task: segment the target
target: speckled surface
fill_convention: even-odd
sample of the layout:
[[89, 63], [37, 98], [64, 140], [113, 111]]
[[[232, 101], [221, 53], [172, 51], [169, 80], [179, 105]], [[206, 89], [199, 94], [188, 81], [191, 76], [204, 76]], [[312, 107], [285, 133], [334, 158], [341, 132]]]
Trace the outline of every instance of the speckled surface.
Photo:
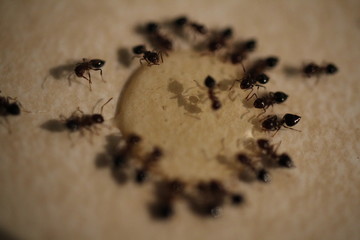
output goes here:
[[[13, 130], [11, 135], [2, 127], [0, 133], [0, 236], [12, 236], [16, 239], [185, 239], [358, 239], [360, 215], [360, 147], [358, 143], [360, 132], [357, 121], [360, 117], [359, 97], [360, 77], [358, 44], [360, 40], [359, 1], [334, 1], [279, 1], [275, 2], [263, 1], [105, 1], [101, 2], [75, 1], [63, 1], [55, 3], [48, 1], [1, 1], [0, 6], [0, 40], [2, 47], [0, 69], [0, 88], [2, 94], [17, 97], [31, 113], [24, 113], [19, 117], [9, 119]], [[274, 138], [282, 141], [280, 150], [289, 152], [298, 167], [291, 171], [274, 171], [272, 183], [266, 186], [261, 184], [240, 185], [249, 200], [242, 208], [225, 208], [223, 217], [216, 219], [205, 219], [195, 216], [182, 202], [177, 205], [178, 214], [170, 222], [156, 222], [148, 215], [147, 204], [152, 198], [152, 186], [136, 187], [131, 183], [120, 186], [114, 182], [107, 169], [98, 169], [95, 165], [96, 156], [104, 151], [105, 137], [117, 130], [104, 128], [99, 136], [85, 137], [74, 135], [69, 138], [65, 132], [52, 132], [40, 127], [49, 120], [58, 118], [61, 113], [68, 117], [78, 106], [89, 113], [99, 99], [118, 98], [123, 85], [138, 66], [137, 62], [127, 68], [118, 62], [118, 50], [144, 42], [143, 38], [134, 32], [135, 25], [151, 20], [164, 20], [184, 13], [212, 27], [233, 26], [238, 38], [256, 37], [260, 45], [253, 57], [275, 54], [281, 58], [280, 64], [270, 75], [273, 80], [267, 85], [270, 90], [282, 90], [291, 96], [285, 104], [274, 109], [277, 113], [293, 112], [302, 115], [302, 120], [297, 126], [302, 132], [283, 131]], [[43, 80], [49, 75], [50, 69], [84, 57], [95, 57], [108, 60], [104, 69], [105, 84], [94, 74], [93, 92], [89, 92], [85, 81], [77, 80], [69, 87], [65, 76], [56, 80], [51, 75], [42, 89]], [[323, 78], [316, 84], [314, 79], [304, 79], [300, 76], [288, 76], [284, 68], [298, 66], [309, 59], [318, 62], [332, 61], [339, 66], [340, 72], [335, 76]], [[117, 101], [105, 106], [104, 115], [109, 126], [114, 118]]]

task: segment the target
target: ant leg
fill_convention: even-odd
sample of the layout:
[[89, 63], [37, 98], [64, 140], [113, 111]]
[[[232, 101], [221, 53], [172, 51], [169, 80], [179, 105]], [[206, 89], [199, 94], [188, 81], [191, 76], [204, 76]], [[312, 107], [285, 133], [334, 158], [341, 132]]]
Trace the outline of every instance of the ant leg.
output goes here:
[[258, 116], [257, 114], [257, 118], [258, 118], [262, 115], [266, 113], [266, 108], [263, 108], [263, 112], [261, 112]]
[[257, 89], [258, 91], [261, 86], [263, 88], [266, 89], [266, 87], [262, 85], [256, 84], [254, 85], [257, 86]]
[[271, 136], [273, 137], [277, 134], [280, 129], [279, 127], [274, 134]]
[[303, 132], [300, 130], [296, 129], [289, 127], [288, 127], [284, 125], [283, 127], [285, 127], [285, 128], [293, 130], [299, 132]]
[[100, 114], [102, 114], [104, 106], [110, 102], [113, 98], [112, 96], [107, 102], [102, 105]]
[[103, 74], [102, 69], [92, 69], [95, 71], [100, 71], [100, 74], [103, 82], [107, 82], [103, 79]]
[[250, 99], [248, 99], [250, 95], [253, 91], [254, 89], [252, 87], [250, 93], [246, 96], [245, 100], [249, 101], [248, 100]]
[[161, 61], [163, 64], [163, 56], [161, 50], [158, 54], [160, 55]]
[[90, 92], [92, 90], [91, 87], [91, 77], [89, 72], [88, 71], [89, 78], [88, 78], [83, 75], [82, 78], [86, 79], [89, 83]]
[[92, 83], [91, 78], [90, 71], [88, 71], [89, 83], [89, 87], [91, 92], [92, 90], [91, 85]]
[[230, 88], [229, 87], [229, 91], [232, 90], [232, 89], [234, 86], [236, 82], [240, 82], [240, 80], [234, 80]]
[[247, 101], [248, 101], [253, 97], [255, 96], [257, 100], [258, 97], [256, 93], [253, 93], [248, 99], [247, 97]]

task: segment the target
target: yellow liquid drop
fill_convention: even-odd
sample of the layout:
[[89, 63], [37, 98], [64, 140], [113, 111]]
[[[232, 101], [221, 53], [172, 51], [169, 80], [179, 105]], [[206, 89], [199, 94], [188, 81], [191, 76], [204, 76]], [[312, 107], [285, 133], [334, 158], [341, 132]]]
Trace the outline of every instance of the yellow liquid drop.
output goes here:
[[[251, 110], [244, 99], [248, 93], [240, 89], [238, 81], [231, 91], [229, 89], [236, 79], [242, 79], [242, 67], [223, 62], [215, 56], [205, 55], [189, 52], [175, 52], [165, 58], [163, 63], [149, 67], [145, 65], [139, 68], [131, 77], [124, 88], [120, 99], [116, 119], [117, 125], [123, 134], [138, 133], [143, 139], [142, 148], [148, 151], [154, 146], [160, 146], [164, 152], [164, 156], [159, 163], [158, 167], [165, 176], [171, 178], [180, 178], [185, 180], [227, 179], [240, 164], [235, 163], [235, 154], [245, 149], [244, 143], [253, 138], [255, 132], [253, 123], [249, 120], [254, 114], [258, 114], [258, 110]], [[208, 95], [208, 90], [204, 84], [204, 80], [209, 74], [217, 81], [218, 87], [214, 90], [223, 107], [216, 111], [211, 108], [211, 102]], [[228, 164], [224, 164], [224, 161], [233, 162], [234, 168]]]

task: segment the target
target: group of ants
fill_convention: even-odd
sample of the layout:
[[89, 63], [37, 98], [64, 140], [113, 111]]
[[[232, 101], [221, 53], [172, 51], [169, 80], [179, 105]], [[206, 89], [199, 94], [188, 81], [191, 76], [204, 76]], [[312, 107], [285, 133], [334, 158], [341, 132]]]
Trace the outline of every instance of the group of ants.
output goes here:
[[[283, 103], [289, 96], [283, 92], [269, 92], [259, 98], [256, 93], [251, 94], [254, 88], [263, 87], [270, 79], [264, 72], [275, 67], [278, 63], [278, 58], [273, 56], [258, 60], [247, 72], [244, 66], [243, 62], [256, 47], [256, 40], [252, 39], [231, 44], [233, 35], [233, 31], [230, 27], [222, 30], [211, 31], [204, 25], [191, 20], [184, 15], [173, 20], [169, 23], [175, 33], [182, 35], [190, 34], [203, 37], [207, 40], [201, 45], [207, 53], [215, 54], [222, 50], [226, 51], [224, 58], [232, 64], [241, 64], [244, 71], [243, 77], [234, 81], [230, 91], [238, 81], [240, 89], [251, 90], [245, 99], [250, 100], [255, 95], [256, 99], [252, 105], [256, 108], [263, 109], [263, 114], [271, 105]], [[188, 201], [195, 212], [205, 216], [217, 216], [223, 204], [227, 202], [237, 205], [243, 203], [244, 199], [243, 195], [239, 193], [234, 193], [226, 189], [221, 182], [217, 180], [201, 181], [196, 184], [197, 195], [190, 194], [185, 191], [186, 183], [178, 179], [162, 180], [156, 187], [157, 200], [150, 209], [153, 216], [163, 219], [171, 217], [174, 213], [173, 202], [180, 197]], [[291, 168], [295, 165], [287, 153], [277, 154], [278, 145], [272, 145], [268, 139], [258, 139], [255, 143], [255, 149], [256, 155], [252, 156], [242, 153], [236, 155], [237, 162], [246, 166], [248, 171], [244, 172], [245, 179], [256, 179], [263, 182], [268, 182], [272, 179], [265, 167], [278, 167]], [[164, 61], [163, 54], [168, 55], [173, 49], [173, 42], [163, 31], [159, 23], [149, 22], [142, 27], [142, 31], [157, 51], [150, 51], [143, 45], [134, 46], [132, 51], [135, 56], [140, 58], [140, 63], [148, 66], [159, 65]], [[143, 139], [137, 134], [130, 134], [125, 137], [124, 144], [116, 150], [112, 157], [111, 163], [113, 174], [122, 173], [129, 164], [130, 159], [136, 157], [135, 150], [137, 146]], [[62, 121], [66, 129], [72, 132], [90, 130], [96, 125], [105, 122], [102, 113], [103, 107], [113, 99], [111, 97], [101, 108], [101, 112], [94, 114], [85, 114], [79, 109], [67, 118], [63, 117]], [[302, 118], [297, 115], [288, 113], [281, 117], [274, 115], [268, 115], [261, 123], [261, 127], [267, 131], [275, 131], [274, 135], [283, 127], [292, 129]], [[149, 177], [149, 173], [163, 155], [162, 148], [154, 147], [153, 151], [143, 158], [140, 168], [135, 170], [135, 181], [140, 184], [146, 181]], [[75, 65], [73, 73], [78, 77], [88, 81], [90, 90], [92, 81], [90, 71], [99, 71], [102, 79], [102, 71], [105, 61], [100, 59], [85, 60]], [[7, 121], [7, 117], [20, 115], [22, 107], [21, 103], [15, 98], [7, 96], [0, 96], [0, 115]], [[333, 63], [322, 65], [308, 63], [300, 70], [305, 76], [310, 77], [314, 76], [318, 78], [322, 75], [333, 75], [339, 70]], [[211, 107], [215, 112], [223, 106], [214, 91], [217, 86], [215, 79], [208, 75], [203, 82], [208, 91], [208, 95], [211, 102]], [[253, 158], [261, 160], [255, 162]]]

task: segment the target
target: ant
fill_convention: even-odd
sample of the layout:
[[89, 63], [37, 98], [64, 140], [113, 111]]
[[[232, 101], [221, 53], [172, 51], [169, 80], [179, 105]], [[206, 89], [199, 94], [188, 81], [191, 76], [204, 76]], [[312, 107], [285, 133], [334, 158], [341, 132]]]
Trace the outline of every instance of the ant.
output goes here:
[[136, 170], [136, 175], [135, 179], [137, 183], [143, 183], [146, 179], [148, 175], [148, 171], [153, 165], [157, 163], [159, 159], [163, 156], [163, 151], [158, 147], [154, 147], [153, 151], [144, 159], [142, 168]]
[[241, 163], [245, 165], [250, 168], [251, 171], [256, 175], [257, 179], [263, 182], [267, 183], [271, 181], [271, 177], [269, 173], [266, 169], [262, 168], [257, 168], [252, 160], [246, 155], [242, 153], [239, 153], [237, 156], [237, 160]]
[[243, 64], [241, 63], [244, 73], [244, 77], [240, 80], [235, 80], [229, 90], [231, 90], [236, 82], [240, 82], [240, 88], [244, 90], [248, 90], [251, 89], [251, 90], [245, 99], [248, 100], [253, 96], [249, 97], [250, 95], [253, 91], [254, 86], [258, 87], [257, 88], [261, 87], [266, 88], [263, 86], [259, 84], [264, 84], [268, 83], [269, 79], [270, 79], [267, 75], [263, 73], [257, 74], [255, 75], [249, 72], [247, 72]]
[[233, 36], [233, 32], [231, 28], [227, 28], [216, 34], [210, 40], [207, 47], [210, 52], [215, 52], [223, 48], [227, 45], [228, 40]]
[[[283, 92], [277, 91], [279, 92], [270, 92], [267, 94], [261, 97], [256, 99], [253, 104], [254, 107], [257, 108], [261, 108], [263, 109], [263, 113], [260, 114], [260, 115], [266, 112], [267, 108], [274, 105], [275, 104], [279, 104], [285, 102], [288, 97], [288, 95]], [[253, 96], [257, 97], [258, 96], [254, 93], [249, 99]]]
[[151, 40], [156, 46], [158, 48], [166, 52], [169, 51], [171, 51], [173, 48], [173, 44], [171, 40], [164, 35], [159, 31], [160, 28], [158, 24], [154, 22], [150, 22], [146, 25], [145, 29], [146, 33], [148, 33]]
[[265, 139], [257, 139], [257, 144], [263, 156], [263, 160], [269, 160], [273, 163], [275, 162], [277, 166], [283, 167], [290, 168], [294, 167], [294, 164], [292, 160], [288, 154], [284, 153], [279, 155], [276, 153], [277, 149], [277, 147], [275, 150], [274, 145], [270, 144], [269, 140]]
[[[21, 111], [20, 107], [22, 107], [21, 103], [15, 98], [9, 97], [10, 96], [4, 97], [5, 96], [0, 96], [0, 116], [4, 117], [5, 121], [7, 124], [9, 133], [11, 133], [11, 130], [10, 125], [8, 121], [7, 116], [12, 115], [10, 116], [15, 116], [20, 115]], [[1, 90], [0, 92], [1, 94]]]
[[138, 55], [142, 54], [142, 56], [139, 61], [142, 66], [142, 61], [146, 61], [148, 66], [156, 65], [160, 65], [160, 60], [163, 64], [163, 61], [162, 52], [154, 51], [147, 51], [145, 46], [143, 45], [138, 45], [133, 48], [133, 53]]
[[217, 97], [215, 96], [214, 89], [216, 85], [216, 81], [210, 76], [207, 76], [205, 79], [204, 83], [205, 85], [208, 89], [208, 93], [209, 97], [212, 102], [212, 109], [215, 110], [219, 110], [217, 109], [221, 108], [221, 103]]
[[171, 217], [174, 213], [174, 209], [173, 205], [176, 198], [182, 195], [185, 191], [186, 184], [183, 182], [179, 180], [175, 179], [171, 180], [166, 180], [162, 182], [159, 183], [156, 187], [156, 191], [157, 199], [155, 203], [153, 204], [151, 209], [154, 216], [161, 219], [167, 219]]
[[121, 148], [113, 157], [113, 163], [115, 168], [120, 168], [124, 167], [127, 163], [129, 156], [131, 155], [134, 148], [138, 143], [142, 141], [142, 138], [139, 136], [135, 134], [129, 134], [127, 137], [125, 142], [126, 142], [124, 147]]
[[303, 73], [308, 77], [317, 76], [318, 78], [321, 74], [325, 74], [330, 75], [335, 74], [338, 70], [338, 69], [335, 65], [331, 63], [323, 66], [320, 66], [314, 63], [310, 63], [306, 65], [305, 65], [303, 69]]
[[183, 16], [179, 17], [173, 21], [173, 24], [177, 27], [182, 29], [186, 26], [187, 26], [195, 32], [199, 34], [204, 35], [208, 33], [208, 31], [206, 27], [204, 25], [196, 23], [196, 22], [189, 21], [187, 17], [186, 16]]
[[249, 71], [251, 74], [255, 76], [264, 72], [265, 70], [273, 68], [278, 64], [279, 60], [278, 58], [274, 56], [271, 56], [264, 59], [261, 59], [256, 62]]
[[199, 192], [200, 196], [200, 197], [197, 202], [194, 202], [195, 206], [200, 213], [202, 214], [209, 215], [215, 217], [217, 217], [220, 213], [220, 208], [224, 203], [227, 192], [222, 183], [217, 180], [211, 180], [207, 182], [199, 182], [196, 187]]
[[255, 39], [251, 39], [251, 40], [246, 41], [239, 46], [231, 53], [230, 53], [229, 57], [232, 64], [236, 64], [240, 63], [247, 57], [248, 53], [253, 52], [256, 47], [257, 43]]
[[[100, 59], [94, 59], [88, 60], [84, 58], [82, 63], [78, 63], [75, 68], [74, 71], [77, 77], [81, 77], [85, 79], [89, 82], [89, 87], [91, 92], [92, 88], [91, 87], [92, 82], [91, 79], [90, 70], [99, 71], [103, 82], [105, 82], [104, 78], [103, 80], [102, 70], [101, 68], [105, 65], [105, 61]], [[88, 75], [88, 77], [85, 76], [85, 73], [89, 74]]]
[[[90, 131], [92, 131], [91, 127], [95, 126], [95, 124], [102, 124], [104, 121], [104, 117], [102, 116], [102, 112], [105, 105], [109, 103], [113, 98], [110, 98], [106, 103], [102, 105], [100, 114], [84, 114], [79, 108], [74, 112], [72, 114], [69, 118], [65, 118], [61, 115], [62, 120], [65, 122], [65, 126], [70, 132], [81, 131], [84, 129], [86, 129]], [[78, 112], [82, 115], [78, 115], [77, 113]]]
[[[17, 116], [15, 115], [20, 115], [21, 112], [20, 107], [21, 106], [20, 102], [17, 101], [16, 98], [0, 96], [0, 116], [6, 117], [6, 116], [10, 115]], [[1, 90], [0, 92], [1, 94]]]
[[276, 134], [280, 129], [282, 127], [288, 128], [300, 132], [300, 130], [294, 129], [290, 127], [294, 126], [300, 121], [301, 117], [297, 115], [287, 113], [281, 118], [280, 118], [276, 115], [271, 115], [267, 116], [265, 120], [261, 123], [263, 129], [267, 130], [268, 131], [276, 131], [274, 135], [273, 136], [277, 135]]

